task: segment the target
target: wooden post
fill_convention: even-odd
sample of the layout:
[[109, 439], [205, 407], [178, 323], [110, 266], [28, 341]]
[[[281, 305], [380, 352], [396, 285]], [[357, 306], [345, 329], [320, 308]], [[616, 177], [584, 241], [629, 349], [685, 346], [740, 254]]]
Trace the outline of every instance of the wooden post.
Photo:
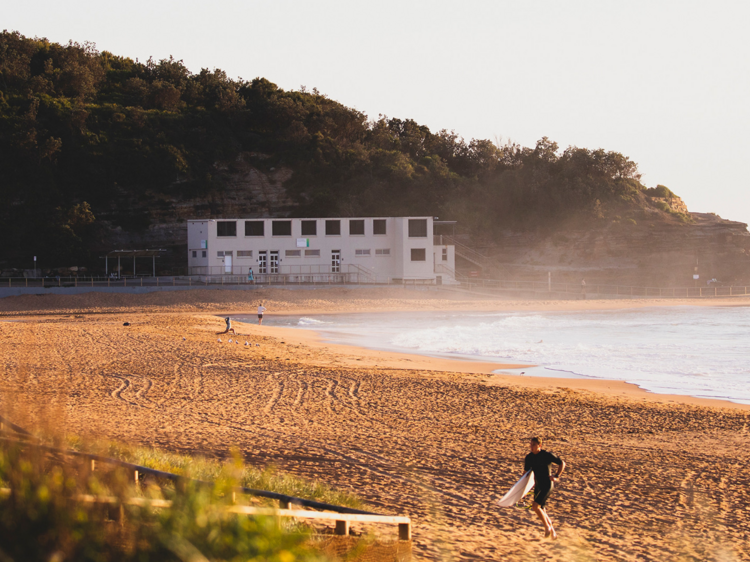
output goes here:
[[334, 535], [348, 536], [350, 528], [350, 522], [345, 520], [337, 520], [335, 523], [335, 528]]
[[142, 282], [140, 283], [142, 287], [143, 285], [143, 278], [142, 276], [140, 281]]
[[25, 278], [25, 282], [27, 288], [28, 286], [28, 278]]
[[279, 509], [283, 509], [287, 510], [292, 508], [292, 503], [286, 500], [279, 500]]
[[407, 541], [411, 541], [411, 527], [410, 523], [398, 523], [398, 530], [399, 540]]
[[93, 459], [92, 458], [90, 462], [91, 466], [91, 470], [93, 473], [96, 469], [96, 461]]

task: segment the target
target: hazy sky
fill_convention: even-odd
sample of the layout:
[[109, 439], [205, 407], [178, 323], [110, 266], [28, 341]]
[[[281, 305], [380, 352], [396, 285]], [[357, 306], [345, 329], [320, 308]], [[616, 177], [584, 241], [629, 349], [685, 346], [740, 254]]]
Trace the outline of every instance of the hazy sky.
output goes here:
[[202, 68], [223, 68], [230, 76], [251, 79], [262, 75], [285, 89], [318, 88], [322, 93], [375, 119], [379, 114], [415, 120], [433, 130], [452, 129], [466, 138], [511, 139], [529, 147], [544, 135], [560, 144], [620, 151], [638, 163], [645, 185], [665, 184], [685, 199], [690, 211], [715, 212], [728, 219], [750, 222], [750, 197], [747, 192], [750, 157], [750, 2], [644, 1], [442, 1], [250, 1], [132, 0], [125, 2], [39, 0], [22, 2], [2, 0], [2, 28], [59, 42], [92, 40], [100, 49], [142, 60], [174, 56], [195, 73]]

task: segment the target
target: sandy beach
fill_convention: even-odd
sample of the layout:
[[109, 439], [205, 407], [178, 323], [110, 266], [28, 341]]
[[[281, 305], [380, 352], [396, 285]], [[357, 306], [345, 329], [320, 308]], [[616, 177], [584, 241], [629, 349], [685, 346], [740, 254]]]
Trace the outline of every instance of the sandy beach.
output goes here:
[[[311, 332], [234, 322], [241, 344], [227, 343], [233, 336], [216, 336], [225, 326], [218, 313], [250, 314], [261, 299], [271, 314], [433, 310], [594, 310], [676, 305], [749, 306], [750, 299], [685, 300], [513, 301], [444, 292], [388, 289], [261, 290], [247, 292], [202, 290], [174, 293], [23, 296], [0, 299], [0, 405], [7, 416], [31, 427], [43, 419], [69, 432], [221, 457], [237, 445], [249, 463], [270, 466], [357, 492], [378, 512], [410, 515], [414, 522], [414, 550], [417, 560], [750, 560], [749, 472], [750, 407], [727, 402], [648, 393], [625, 383], [601, 380], [536, 378], [488, 374], [515, 366], [409, 355], [326, 343]], [[520, 475], [531, 434], [545, 438], [545, 446], [566, 460], [568, 467], [548, 506], [560, 538], [554, 542], [544, 540], [542, 527], [529, 511], [493, 505]]]

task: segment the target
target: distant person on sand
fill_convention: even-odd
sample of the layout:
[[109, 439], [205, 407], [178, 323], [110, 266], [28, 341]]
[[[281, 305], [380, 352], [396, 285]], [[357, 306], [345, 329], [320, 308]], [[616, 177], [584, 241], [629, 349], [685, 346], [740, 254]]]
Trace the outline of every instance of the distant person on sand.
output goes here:
[[586, 283], [584, 279], [582, 279], [581, 284], [581, 294], [585, 296], [586, 292]]
[[236, 335], [236, 333], [234, 329], [231, 325], [231, 321], [230, 317], [226, 317], [225, 320], [226, 325], [226, 329], [223, 333], [228, 333], [230, 332]]
[[266, 310], [262, 303], [258, 306], [258, 324], [261, 325], [262, 323], [263, 318], [263, 314]]
[[[543, 523], [545, 530], [545, 537], [558, 538], [545, 507], [547, 500], [553, 488], [553, 483], [558, 482], [561, 475], [565, 469], [566, 463], [553, 454], [541, 448], [543, 442], [537, 437], [532, 437], [530, 441], [531, 452], [525, 457], [524, 472], [531, 470], [534, 475], [534, 497], [532, 508]], [[550, 477], [550, 464], [555, 464], [559, 466], [554, 477]]]

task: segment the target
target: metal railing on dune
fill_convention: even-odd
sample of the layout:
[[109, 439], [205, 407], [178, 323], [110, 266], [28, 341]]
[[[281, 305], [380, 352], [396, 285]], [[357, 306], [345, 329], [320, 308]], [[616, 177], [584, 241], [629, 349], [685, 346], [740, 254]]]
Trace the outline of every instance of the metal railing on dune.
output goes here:
[[658, 287], [600, 284], [592, 283], [584, 285], [576, 283], [567, 283], [501, 280], [491, 279], [475, 279], [470, 278], [461, 280], [461, 289], [482, 292], [531, 292], [539, 294], [562, 294], [586, 296], [622, 297], [663, 298], [725, 297], [736, 297], [750, 295], [749, 286], [722, 286], [718, 285], [686, 287]]

